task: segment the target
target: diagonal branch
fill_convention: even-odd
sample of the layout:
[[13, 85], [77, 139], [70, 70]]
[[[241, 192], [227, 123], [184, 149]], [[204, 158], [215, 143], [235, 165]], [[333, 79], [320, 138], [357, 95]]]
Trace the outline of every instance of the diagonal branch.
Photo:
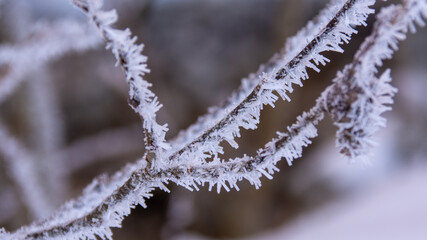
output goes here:
[[296, 35], [287, 39], [285, 45], [280, 51], [281, 52], [275, 54], [264, 64], [260, 66], [256, 73], [249, 74], [246, 78], [242, 79], [241, 84], [236, 91], [235, 90], [226, 101], [220, 105], [214, 107], [210, 107], [205, 115], [199, 117], [195, 123], [190, 126], [185, 130], [181, 131], [175, 138], [170, 141], [172, 147], [171, 152], [175, 152], [182, 148], [204, 132], [227, 115], [236, 105], [236, 103], [242, 102], [252, 91], [259, 82], [263, 73], [270, 74], [278, 68], [280, 63], [289, 61], [303, 49], [308, 42], [316, 36], [316, 34], [326, 26], [330, 20], [330, 16], [338, 11], [340, 6], [332, 4], [329, 4], [312, 20], [307, 23], [305, 27], [298, 31]]
[[215, 125], [211, 126], [200, 135], [181, 149], [172, 154], [169, 159], [173, 161], [177, 161], [184, 162], [196, 159], [202, 163], [208, 158], [223, 153], [223, 149], [219, 144], [224, 140], [237, 149], [238, 145], [233, 138], [240, 136], [240, 127], [247, 129], [255, 129], [259, 122], [260, 112], [264, 105], [269, 105], [274, 106], [274, 102], [279, 98], [272, 92], [278, 93], [284, 100], [290, 100], [287, 94], [293, 91], [293, 83], [302, 86], [301, 80], [309, 78], [308, 77], [306, 68], [311, 68], [319, 72], [317, 65], [321, 64], [325, 65], [329, 60], [320, 54], [326, 51], [334, 51], [341, 52], [343, 51], [339, 45], [350, 40], [350, 35], [356, 32], [352, 27], [363, 24], [367, 17], [373, 10], [369, 8], [375, 1], [367, 0], [349, 0], [345, 2], [340, 1], [336, 6], [340, 6], [337, 12], [331, 15], [329, 21], [311, 41], [306, 44], [302, 50], [289, 61], [281, 62], [274, 71], [262, 75], [261, 79], [253, 89], [242, 101], [235, 104]]
[[[95, 239], [96, 235], [104, 238], [111, 239], [111, 227], [119, 227], [123, 219], [137, 203], [144, 206], [144, 198], [149, 198], [152, 190], [157, 187], [166, 190], [164, 184], [171, 181], [191, 189], [207, 183], [211, 186], [217, 185], [218, 190], [222, 187], [228, 188], [227, 183], [231, 187], [237, 187], [237, 182], [246, 179], [256, 186], [260, 186], [260, 178], [263, 174], [268, 177], [276, 170], [274, 165], [284, 156], [290, 164], [294, 158], [301, 156], [301, 148], [310, 143], [309, 139], [316, 135], [315, 125], [322, 119], [324, 110], [331, 112], [329, 100], [335, 93], [335, 86], [356, 80], [357, 72], [351, 71], [347, 74], [339, 73], [332, 86], [327, 88], [322, 94], [313, 109], [297, 118], [297, 122], [289, 128], [287, 134], [279, 134], [278, 138], [266, 144], [265, 148], [258, 151], [256, 156], [239, 158], [227, 161], [222, 161], [217, 158], [210, 162], [201, 164], [196, 162], [173, 162], [168, 166], [161, 169], [147, 168], [144, 160], [119, 172], [110, 180], [101, 178], [94, 181], [92, 185], [87, 188], [81, 198], [69, 203], [64, 207], [64, 211], [43, 222], [22, 228], [13, 234], [3, 234], [4, 239], [39, 239], [60, 238], [73, 239], [84, 238]], [[386, 38], [390, 44], [402, 39], [407, 28], [412, 25], [414, 20], [427, 16], [427, 3], [413, 0], [406, 3], [405, 7], [398, 7], [398, 11], [390, 11], [394, 7], [387, 8], [381, 16], [378, 26], [385, 29], [396, 27], [397, 31], [390, 35], [382, 34], [375, 38], [373, 44], [369, 44], [365, 52], [384, 53], [390, 50], [379, 43]], [[369, 66], [373, 59], [384, 59], [388, 54], [380, 54], [378, 58], [359, 58], [366, 62], [360, 64]], [[357, 69], [351, 65], [359, 64], [357, 55], [353, 63], [345, 69]], [[115, 186], [120, 186], [116, 190]]]
[[385, 105], [393, 103], [393, 97], [397, 90], [389, 85], [391, 80], [388, 69], [378, 78], [374, 77], [377, 73], [377, 67], [382, 65], [384, 59], [390, 59], [392, 55], [398, 48], [398, 42], [404, 40], [408, 31], [415, 32], [415, 23], [421, 26], [425, 25], [423, 18], [427, 18], [427, 1], [406, 0], [404, 5], [393, 5], [383, 9], [378, 16], [372, 34], [364, 42], [356, 54], [352, 63], [346, 66], [334, 81], [335, 83], [331, 88], [330, 94], [326, 98], [326, 107], [338, 129], [336, 143], [341, 153], [349, 157], [352, 161], [357, 160], [367, 161], [366, 157], [375, 143], [373, 136], [378, 129], [385, 126], [387, 120], [380, 116], [384, 112], [392, 109]]
[[152, 84], [143, 79], [143, 76], [151, 71], [147, 67], [146, 61], [147, 57], [141, 54], [144, 45], [135, 44], [137, 37], [131, 37], [131, 33], [129, 29], [121, 30], [115, 29], [110, 26], [117, 21], [117, 15], [115, 10], [109, 11], [101, 11], [102, 1], [96, 0], [73, 0], [72, 3], [84, 12], [91, 20], [96, 25], [107, 44], [107, 48], [111, 49], [117, 61], [116, 64], [122, 67], [126, 76], [126, 80], [130, 87], [129, 94], [129, 104], [135, 112], [140, 115], [143, 121], [143, 127], [145, 135], [146, 151], [145, 158], [151, 167], [158, 167], [162, 164], [158, 162], [151, 162], [155, 159], [162, 160], [162, 156], [164, 151], [170, 148], [165, 139], [165, 135], [168, 130], [167, 125], [159, 125], [156, 120], [156, 113], [162, 106], [158, 101], [157, 97], [149, 88]]

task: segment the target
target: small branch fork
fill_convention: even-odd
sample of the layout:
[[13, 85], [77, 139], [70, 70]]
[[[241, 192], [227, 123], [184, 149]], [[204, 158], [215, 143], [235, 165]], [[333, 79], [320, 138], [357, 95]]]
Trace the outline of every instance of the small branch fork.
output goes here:
[[[352, 62], [344, 68], [343, 72], [339, 72], [332, 85], [325, 89], [312, 109], [298, 117], [296, 123], [289, 127], [287, 133], [279, 133], [277, 138], [269, 142], [252, 157], [246, 156], [226, 161], [219, 159], [213, 152], [214, 158], [211, 162], [195, 161], [171, 161], [166, 165], [158, 164], [154, 167], [144, 161], [140, 161], [113, 176], [113, 180], [96, 180], [80, 199], [70, 202], [69, 206], [78, 206], [93, 195], [99, 194], [103, 198], [96, 198], [99, 203], [91, 203], [93, 207], [85, 209], [74, 218], [63, 218], [67, 211], [72, 211], [73, 207], [66, 207], [63, 214], [59, 213], [50, 220], [24, 228], [11, 235], [6, 235], [7, 239], [39, 239], [60, 238], [75, 239], [81, 238], [95, 239], [96, 235], [102, 238], [111, 239], [111, 227], [119, 227], [123, 219], [137, 203], [145, 206], [144, 198], [149, 198], [153, 189], [158, 188], [168, 191], [165, 185], [171, 181], [190, 189], [198, 189], [199, 185], [209, 184], [210, 189], [216, 184], [218, 191], [223, 187], [227, 190], [234, 187], [238, 189], [237, 182], [245, 179], [258, 188], [261, 184], [260, 179], [263, 175], [271, 179], [271, 174], [278, 170], [275, 166], [280, 159], [285, 158], [290, 166], [295, 158], [301, 157], [302, 148], [311, 143], [310, 139], [317, 137], [316, 126], [328, 112], [339, 127], [340, 120], [354, 117], [351, 113], [361, 105], [357, 99], [363, 99], [362, 106], [376, 105], [381, 106], [378, 111], [370, 111], [369, 106], [366, 115], [377, 121], [380, 113], [387, 109], [383, 104], [389, 104], [394, 91], [389, 84], [388, 74], [383, 74], [380, 78], [376, 78], [376, 66], [381, 65], [383, 59], [390, 58], [393, 51], [397, 49], [397, 42], [404, 39], [407, 29], [412, 29], [414, 21], [422, 25], [422, 17], [427, 17], [427, 4], [425, 0], [407, 0], [404, 6], [390, 6], [380, 13], [373, 33], [364, 43]], [[253, 108], [253, 104], [259, 104], [258, 111], [263, 104], [271, 104], [277, 99], [270, 96], [264, 101], [255, 98], [264, 98], [263, 92], [276, 90], [275, 83], [288, 84], [277, 91], [283, 98], [285, 90], [292, 91], [292, 82], [297, 83], [306, 76], [305, 70], [307, 66], [318, 69], [311, 62], [318, 64], [326, 61], [319, 53], [323, 51], [338, 50], [340, 42], [349, 40], [349, 33], [342, 33], [344, 26], [340, 26], [344, 19], [343, 14], [348, 11], [360, 11], [359, 7], [355, 9], [351, 7], [364, 1], [348, 0], [338, 12], [338, 13], [316, 37], [297, 55], [288, 63], [264, 77], [264, 81], [256, 86], [254, 90], [224, 119], [185, 148], [191, 150], [197, 143], [211, 140], [220, 141], [225, 137], [215, 132], [228, 126], [246, 108]], [[144, 125], [145, 129], [154, 135], [153, 145], [163, 141], [154, 129], [153, 116], [148, 120], [144, 117], [144, 123], [151, 122], [151, 127]], [[355, 98], [341, 98], [346, 92], [342, 90], [350, 87], [362, 89]], [[87, 13], [91, 13], [91, 7], [81, 0], [74, 0], [75, 4]], [[181, 150], [167, 157], [172, 160], [181, 155], [191, 156], [186, 150]], [[335, 104], [334, 99], [340, 102], [350, 99], [343, 108]], [[362, 90], [368, 85], [373, 86], [373, 92], [369, 94]], [[141, 114], [140, 110], [143, 99], [134, 109]], [[338, 27], [338, 34], [331, 34], [334, 27]], [[151, 95], [147, 98], [157, 102], [155, 96]], [[372, 101], [364, 101], [366, 96], [372, 97]], [[132, 88], [134, 79], [128, 79]], [[359, 16], [362, 23], [366, 16]], [[323, 38], [327, 39], [329, 43], [323, 43]], [[152, 103], [145, 98], [145, 104]], [[351, 123], [358, 125], [357, 119]], [[330, 43], [331, 37], [336, 42]], [[157, 154], [155, 160], [160, 161]]]

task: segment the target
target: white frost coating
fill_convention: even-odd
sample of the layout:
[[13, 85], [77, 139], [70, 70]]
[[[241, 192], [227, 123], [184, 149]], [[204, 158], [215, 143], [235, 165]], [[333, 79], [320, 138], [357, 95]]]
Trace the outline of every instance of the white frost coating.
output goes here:
[[272, 174], [279, 170], [275, 166], [282, 158], [286, 159], [290, 166], [293, 160], [301, 156], [302, 148], [311, 143], [310, 139], [317, 136], [317, 132], [315, 125], [322, 119], [324, 115], [318, 104], [307, 113], [302, 114], [298, 119], [296, 123], [289, 127], [287, 133], [278, 133], [278, 138], [273, 140], [266, 144], [264, 148], [257, 151], [256, 157], [245, 156], [226, 161], [216, 158], [211, 162], [200, 165], [187, 166], [180, 164], [175, 168], [181, 168], [184, 174], [177, 179], [168, 179], [190, 189], [198, 189], [197, 185], [201, 185], [208, 184], [210, 190], [215, 187], [218, 192], [223, 188], [228, 192], [232, 188], [238, 189], [237, 182], [246, 179], [258, 189], [261, 185], [260, 177], [265, 176], [271, 180]]
[[170, 148], [165, 139], [166, 132], [168, 131], [167, 125], [159, 125], [156, 121], [156, 113], [162, 106], [153, 92], [149, 88], [152, 84], [143, 79], [143, 76], [151, 71], [147, 67], [146, 60], [148, 58], [140, 53], [143, 49], [143, 44], [135, 44], [137, 37], [131, 37], [131, 33], [130, 29], [120, 30], [112, 28], [111, 24], [115, 23], [117, 19], [117, 15], [115, 10], [107, 11], [100, 10], [103, 4], [102, 0], [91, 1], [83, 0], [73, 0], [74, 4], [85, 12], [88, 16], [95, 24], [101, 33], [107, 43], [107, 48], [112, 51], [117, 61], [116, 64], [122, 66], [125, 72], [127, 81], [130, 87], [129, 94], [129, 99], [131, 107], [143, 118], [143, 127], [146, 132], [146, 148], [148, 153], [155, 153], [156, 159], [152, 166], [159, 168], [163, 166], [162, 162], [164, 151]]
[[305, 27], [298, 31], [298, 33], [293, 37], [289, 38], [286, 42], [285, 47], [282, 51], [288, 53], [285, 55], [283, 55], [283, 61], [289, 61], [302, 50], [304, 46], [320, 32], [327, 24], [331, 19], [330, 17], [340, 10], [338, 9], [342, 6], [343, 2], [342, 0], [332, 0], [325, 8], [321, 10], [319, 14], [311, 21], [309, 21]]
[[[98, 177], [88, 186], [84, 190], [82, 196], [77, 199], [68, 202], [63, 206], [51, 217], [45, 220], [20, 229], [12, 235], [10, 235], [10, 239], [24, 239], [30, 234], [52, 228], [57, 226], [66, 225], [71, 220], [79, 219], [89, 214], [99, 205], [115, 192], [118, 186], [123, 185], [130, 177], [132, 173], [138, 169], [146, 166], [144, 161], [139, 161], [137, 164], [129, 165], [122, 170], [118, 172], [110, 179], [105, 175]], [[91, 239], [96, 239], [94, 235], [103, 236], [107, 236], [107, 239], [111, 239], [111, 233], [110, 228], [99, 224], [98, 220], [94, 218], [90, 225], [82, 226], [72, 226], [67, 235], [66, 239], [81, 239], [83, 235]], [[125, 216], [129, 214], [132, 200], [127, 200], [125, 206], [116, 205], [115, 212], [106, 212], [102, 223], [112, 227], [120, 227], [121, 219]], [[145, 206], [143, 199], [152, 196], [147, 193], [152, 190], [146, 187], [146, 192], [140, 191], [139, 199], [133, 199], [139, 204]], [[54, 239], [64, 239], [64, 235], [60, 234], [56, 236], [45, 236], [45, 238]]]
[[[104, 185], [95, 183], [76, 204], [65, 208], [64, 214], [60, 212], [50, 220], [22, 229], [11, 235], [0, 232], [0, 236], [6, 239], [39, 238], [64, 239], [95, 239], [95, 235], [105, 238], [111, 239], [110, 227], [119, 226], [123, 218], [135, 204], [144, 204], [143, 199], [150, 197], [150, 191], [157, 187], [166, 189], [163, 184], [171, 181], [191, 189], [198, 189], [199, 185], [208, 184], [210, 188], [216, 187], [218, 191], [222, 188], [226, 190], [237, 188], [237, 181], [246, 179], [258, 188], [261, 184], [260, 179], [263, 175], [270, 178], [272, 173], [277, 170], [274, 164], [282, 158], [286, 158], [288, 164], [301, 155], [302, 147], [310, 143], [310, 138], [317, 136], [315, 125], [323, 118], [324, 104], [321, 98], [313, 110], [299, 117], [297, 123], [288, 128], [289, 133], [283, 134], [266, 145], [264, 149], [258, 151], [257, 156], [253, 157], [246, 156], [228, 161], [221, 160], [214, 154], [213, 161], [209, 162], [194, 161], [172, 162], [168, 166], [164, 166], [160, 169], [147, 167], [144, 160], [126, 170], [115, 180]], [[341, 32], [346, 29], [350, 31], [351, 27], [337, 27], [339, 33], [318, 36], [316, 44], [312, 51], [304, 52], [283, 69], [272, 71], [278, 74], [269, 77], [272, 73], [263, 74], [264, 83], [260, 87], [254, 100], [244, 102], [244, 108], [240, 109], [253, 118], [248, 120], [244, 119], [231, 119], [238, 122], [246, 120], [246, 122], [238, 123], [250, 127], [254, 127], [257, 113], [264, 104], [273, 104], [277, 97], [272, 94], [277, 88], [282, 89], [282, 94], [292, 90], [291, 82], [298, 82], [305, 77], [305, 66], [311, 66], [310, 61], [321, 63], [326, 60], [321, 57], [317, 48], [325, 50], [339, 50], [339, 42], [345, 41], [346, 35]], [[206, 138], [203, 141], [211, 145], [207, 148], [213, 151], [221, 150], [214, 146], [220, 139]], [[360, 6], [350, 11], [357, 11], [353, 15], [361, 17], [361, 12]], [[183, 158], [192, 157], [191, 151], [182, 151]], [[227, 127], [228, 121], [215, 130], [221, 131]], [[283, 86], [278, 86], [274, 79], [289, 85]], [[343, 19], [346, 23], [355, 19], [348, 16]], [[231, 128], [231, 135], [236, 135], [235, 129]], [[382, 81], [386, 83], [388, 79], [385, 74]], [[327, 39], [333, 43], [323, 42], [322, 39]], [[380, 96], [382, 91], [380, 87], [377, 92]], [[234, 139], [227, 139], [233, 144]], [[68, 214], [74, 217], [68, 219]], [[205, 152], [199, 153], [206, 156]], [[80, 6], [83, 10], [86, 6]]]
[[[302, 148], [310, 143], [310, 139], [318, 135], [314, 125], [323, 118], [323, 114], [318, 107], [319, 103], [315, 108], [299, 117], [297, 123], [288, 128], [289, 134], [279, 134], [278, 138], [268, 143], [264, 149], [260, 149], [255, 157], [246, 156], [225, 162], [218, 159], [206, 164], [189, 166], [183, 165], [172, 165], [159, 172], [145, 172], [145, 176], [131, 177], [146, 167], [145, 161], [141, 161], [136, 165], [131, 165], [118, 173], [109, 181], [105, 176], [97, 179], [85, 189], [84, 194], [78, 199], [68, 203], [60, 209], [56, 215], [42, 222], [23, 228], [12, 234], [5, 234], [2, 239], [25, 239], [30, 235], [60, 226], [65, 226], [70, 223], [64, 233], [59, 230], [57, 234], [47, 233], [32, 238], [55, 239], [96, 239], [96, 235], [104, 239], [112, 239], [110, 227], [120, 227], [124, 217], [130, 213], [130, 209], [137, 204], [145, 206], [144, 199], [151, 197], [150, 193], [154, 188], [167, 189], [163, 184], [171, 181], [188, 188], [198, 190], [198, 185], [208, 184], [210, 189], [215, 186], [218, 192], [223, 188], [228, 191], [232, 188], [239, 189], [236, 182], [246, 179], [258, 189], [261, 185], [260, 179], [263, 175], [271, 178], [272, 173], [279, 170], [274, 166], [281, 158], [286, 158], [289, 163], [295, 158], [301, 156]], [[111, 196], [117, 192], [116, 187], [122, 185], [127, 181], [135, 181], [134, 189], [122, 199], [116, 199]], [[104, 204], [108, 204], [112, 207], [102, 212], [100, 216], [94, 216], [89, 224], [85, 222], [93, 210]], [[141, 177], [145, 179], [141, 182], [137, 182]]]
[[[52, 219], [45, 222], [41, 225], [34, 225], [16, 232], [17, 236], [31, 236], [35, 238], [64, 238], [71, 239], [80, 237], [94, 239], [96, 235], [107, 238], [111, 238], [110, 227], [119, 226], [123, 218], [135, 204], [144, 204], [143, 198], [148, 198], [151, 190], [158, 187], [164, 188], [163, 183], [171, 181], [189, 188], [197, 189], [197, 185], [207, 183], [212, 187], [216, 185], [218, 191], [222, 188], [237, 188], [237, 181], [246, 179], [256, 186], [260, 187], [260, 177], [264, 175], [270, 177], [273, 172], [278, 170], [271, 164], [277, 162], [282, 157], [286, 157], [289, 164], [295, 158], [301, 155], [302, 146], [308, 144], [310, 138], [316, 135], [313, 123], [308, 122], [298, 131], [289, 133], [292, 137], [282, 135], [276, 140], [267, 145], [266, 150], [260, 150], [255, 158], [245, 157], [224, 162], [215, 157], [212, 162], [203, 164], [197, 161], [190, 161], [194, 156], [203, 158], [207, 157], [206, 152], [217, 153], [223, 150], [217, 145], [223, 138], [235, 146], [234, 137], [239, 135], [239, 125], [245, 128], [255, 128], [258, 121], [260, 110], [264, 104], [272, 105], [279, 98], [273, 94], [274, 89], [283, 97], [284, 92], [292, 90], [291, 85], [296, 79], [306, 77], [305, 68], [316, 66], [309, 61], [319, 64], [326, 61], [319, 53], [330, 50], [341, 51], [339, 46], [354, 30], [349, 26], [344, 26], [343, 20], [349, 18], [356, 21], [345, 24], [362, 24], [367, 14], [373, 11], [367, 7], [374, 1], [349, 1], [351, 4], [329, 19], [335, 19], [332, 27], [324, 28], [323, 32], [312, 41], [312, 46], [304, 49], [292, 62], [273, 71], [277, 76], [284, 71], [290, 72], [285, 77], [279, 76], [277, 80], [266, 78], [267, 74], [262, 75], [263, 81], [258, 90], [254, 95], [255, 99], [248, 99], [238, 113], [233, 125], [226, 119], [225, 124], [215, 130], [209, 138], [203, 140], [203, 146], [207, 146], [204, 151], [196, 152], [197, 146], [193, 146], [191, 151], [183, 151], [181, 157], [188, 161], [176, 161], [160, 169], [139, 167], [129, 173], [129, 177], [120, 178], [123, 182], [117, 181], [115, 186], [121, 186], [116, 190], [110, 189], [94, 194], [92, 198], [84, 196], [78, 205], [88, 203], [83, 210], [72, 207], [65, 208], [65, 214], [60, 212]], [[119, 49], [115, 52], [121, 65], [125, 68], [131, 87], [131, 103], [137, 112], [141, 102], [153, 100], [146, 105], [150, 117], [154, 117], [159, 105], [148, 89], [149, 84], [142, 80], [141, 75], [133, 76], [129, 69], [134, 67], [139, 74], [146, 72], [145, 63], [145, 58], [138, 58], [141, 64], [136, 66], [129, 64], [127, 52], [120, 52], [121, 41], [133, 44], [135, 40], [129, 38], [129, 31], [110, 30], [109, 24], [115, 21], [116, 17], [115, 12], [103, 12], [99, 9], [102, 1], [89, 2], [77, 0], [73, 2], [87, 13], [99, 28], [112, 49]], [[153, 121], [143, 124], [148, 128], [152, 127], [157, 123]], [[140, 47], [136, 47], [130, 52], [134, 53], [140, 51]], [[137, 86], [132, 76], [141, 80]], [[159, 143], [154, 140], [154, 145], [160, 148]], [[96, 222], [90, 224], [86, 223], [91, 219]], [[163, 141], [164, 132], [159, 135]]]
[[0, 45], [0, 66], [6, 74], [0, 81], [0, 102], [4, 101], [25, 78], [26, 74], [41, 66], [46, 62], [57, 59], [66, 53], [72, 51], [81, 52], [98, 46], [101, 42], [101, 40], [92, 27], [70, 20], [63, 20], [52, 23], [40, 22], [36, 23], [34, 27], [30, 29], [28, 35], [34, 35], [28, 41], [16, 46], [12, 45]]
[[338, 1], [334, 8], [339, 11], [331, 14], [327, 17], [331, 22], [320, 31], [312, 41], [290, 61], [280, 60], [275, 70], [268, 73], [263, 74], [259, 83], [254, 89], [244, 100], [225, 110], [226, 115], [185, 147], [171, 156], [171, 160], [188, 164], [195, 161], [195, 159], [201, 163], [205, 162], [205, 159], [223, 153], [223, 149], [219, 144], [225, 140], [233, 147], [237, 148], [238, 146], [234, 139], [240, 136], [240, 127], [247, 129], [255, 129], [259, 122], [260, 112], [264, 105], [269, 105], [274, 106], [274, 102], [279, 98], [272, 92], [276, 92], [284, 100], [290, 100], [287, 94], [293, 91], [292, 84], [302, 85], [301, 80], [308, 79], [307, 68], [318, 70], [317, 65], [321, 64], [324, 65], [330, 60], [321, 55], [322, 52], [331, 51], [343, 52], [339, 44], [347, 43], [350, 38], [350, 35], [356, 32], [352, 27], [363, 24], [369, 14], [374, 12], [369, 7], [376, 2], [373, 0], [366, 0], [354, 1], [350, 0], [348, 1]]
[[[382, 66], [383, 59], [390, 59], [393, 53], [398, 49], [397, 45], [399, 41], [404, 40], [408, 31], [415, 31], [414, 22], [420, 26], [424, 26], [423, 17], [427, 17], [427, 1], [410, 0], [405, 2], [405, 5], [390, 6], [382, 10], [377, 17], [378, 20], [374, 28], [373, 34], [365, 40], [355, 57], [357, 61], [354, 66], [348, 65], [341, 74], [340, 72], [334, 81], [337, 83], [352, 71], [354, 74], [350, 81], [342, 82], [337, 94], [335, 93], [330, 99], [329, 107], [336, 126], [338, 126], [337, 135], [337, 146], [343, 154], [347, 156], [353, 161], [359, 161], [366, 162], [372, 148], [375, 144], [373, 137], [380, 127], [385, 127], [386, 123], [386, 119], [380, 116], [383, 112], [391, 110], [391, 107], [385, 106], [393, 103], [392, 97], [398, 91], [389, 84], [391, 79], [389, 70], [385, 71], [379, 78], [374, 77], [377, 72], [377, 66]], [[341, 111], [337, 109], [350, 104], [347, 111]]]
[[320, 12], [313, 20], [308, 22], [305, 27], [298, 31], [296, 35], [287, 39], [284, 47], [277, 53], [266, 63], [260, 66], [256, 73], [252, 73], [246, 78], [242, 79], [241, 84], [237, 90], [233, 92], [226, 102], [219, 106], [210, 107], [205, 115], [199, 117], [195, 123], [188, 127], [188, 129], [181, 131], [175, 138], [170, 141], [172, 148], [170, 151], [171, 153], [177, 151], [182, 148], [205, 131], [213, 126], [224, 117], [241, 102], [245, 99], [260, 81], [262, 73], [270, 73], [277, 68], [280, 61], [289, 61], [296, 55], [306, 46], [307, 42], [314, 38], [327, 24], [331, 20], [330, 16], [336, 13], [339, 9], [340, 5], [331, 3], [322, 10]]
[[389, 70], [386, 70], [379, 79], [372, 76], [369, 89], [358, 86], [362, 92], [358, 94], [357, 98], [351, 105], [348, 111], [344, 114], [341, 122], [335, 122], [339, 129], [337, 131], [337, 145], [341, 152], [349, 157], [353, 161], [357, 161], [368, 162], [368, 158], [372, 147], [375, 146], [374, 135], [381, 127], [385, 127], [386, 123], [386, 119], [380, 116], [383, 112], [391, 110], [391, 107], [385, 105], [393, 104], [393, 97], [397, 89], [393, 88], [389, 83], [391, 79]]

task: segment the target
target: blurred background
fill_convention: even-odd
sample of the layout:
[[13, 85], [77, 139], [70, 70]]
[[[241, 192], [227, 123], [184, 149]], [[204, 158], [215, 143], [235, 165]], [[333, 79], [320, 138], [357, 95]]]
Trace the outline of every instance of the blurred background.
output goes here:
[[[240, 191], [215, 193], [203, 189], [194, 193], [170, 183], [171, 194], [156, 190], [153, 197], [147, 201], [148, 208], [137, 207], [124, 221], [122, 228], [114, 230], [114, 239], [318, 239], [427, 239], [427, 94], [427, 29], [423, 28], [400, 44], [400, 50], [383, 67], [392, 69], [393, 85], [399, 89], [392, 112], [387, 112], [388, 126], [377, 134], [378, 146], [372, 152], [371, 165], [351, 164], [335, 149], [335, 128], [328, 117], [319, 125], [319, 135], [290, 168], [285, 162], [279, 163], [280, 172], [275, 174], [273, 180], [263, 179], [263, 188], [256, 190], [246, 182], [239, 183]], [[114, 67], [115, 59], [102, 43], [95, 41], [94, 46], [85, 51], [70, 51], [50, 61], [38, 65], [30, 70], [21, 67], [17, 70], [19, 83], [0, 104], [1, 135], [0, 160], [0, 226], [11, 231], [38, 218], [48, 215], [65, 201], [80, 194], [83, 188], [101, 173], [112, 173], [143, 155], [144, 145], [140, 119], [127, 104], [127, 87], [122, 69]], [[179, 0], [106, 0], [105, 9], [117, 8], [119, 18], [117, 28], [129, 28], [145, 46], [143, 53], [148, 57], [148, 65], [152, 72], [147, 77], [163, 106], [158, 115], [159, 122], [169, 124], [169, 140], [192, 123], [211, 106], [223, 102], [239, 84], [241, 80], [281, 49], [287, 37], [292, 36], [326, 5], [326, 0]], [[332, 60], [320, 73], [309, 71], [310, 79], [290, 95], [292, 102], [279, 101], [274, 109], [266, 107], [262, 114], [260, 127], [255, 131], [243, 131], [238, 151], [224, 144], [227, 153], [224, 158], [253, 154], [275, 135], [276, 131], [284, 131], [303, 111], [308, 110], [325, 87], [330, 84], [337, 71], [350, 62], [357, 48], [370, 31], [374, 20], [371, 15], [368, 27], [360, 28], [343, 54], [331, 53], [325, 55]], [[87, 24], [87, 18], [67, 1], [49, 0], [5, 0], [0, 5], [0, 33], [1, 47], [0, 86], [13, 67], [3, 49], [22, 48], [48, 35], [50, 28], [32, 31], [37, 22], [54, 23], [64, 18]], [[27, 197], [14, 176], [19, 175], [30, 181], [29, 171], [42, 183], [46, 182], [41, 198], [49, 199], [46, 209], [30, 210]], [[33, 162], [30, 167], [21, 165], [20, 155]], [[49, 186], [50, 175], [56, 175], [61, 181]], [[376, 4], [377, 10], [386, 3]]]

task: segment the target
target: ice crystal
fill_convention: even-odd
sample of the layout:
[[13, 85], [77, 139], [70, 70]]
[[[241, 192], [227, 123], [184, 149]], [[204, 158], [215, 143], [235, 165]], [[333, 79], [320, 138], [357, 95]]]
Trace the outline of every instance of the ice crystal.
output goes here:
[[146, 153], [143, 158], [119, 171], [110, 178], [104, 175], [94, 180], [84, 191], [81, 197], [70, 201], [49, 218], [22, 228], [11, 234], [0, 229], [0, 239], [112, 239], [111, 227], [120, 227], [123, 220], [137, 204], [145, 206], [145, 202], [156, 188], [168, 191], [166, 184], [173, 182], [190, 190], [197, 190], [206, 184], [209, 190], [239, 190], [238, 183], [244, 179], [259, 189], [263, 175], [270, 179], [279, 169], [275, 166], [282, 158], [291, 166], [295, 159], [302, 156], [302, 151], [317, 134], [316, 126], [328, 112], [338, 129], [337, 142], [341, 151], [352, 159], [367, 154], [372, 144], [372, 137], [378, 128], [385, 126], [385, 120], [380, 115], [389, 109], [395, 90], [390, 84], [390, 70], [377, 77], [377, 67], [397, 49], [397, 42], [404, 39], [408, 30], [415, 31], [415, 23], [422, 26], [427, 15], [427, 1], [407, 0], [404, 5], [392, 5], [381, 11], [371, 36], [366, 39], [351, 63], [338, 73], [331, 86], [324, 91], [310, 110], [297, 117], [297, 121], [283, 133], [279, 133], [253, 156], [244, 156], [231, 159], [222, 159], [223, 148], [219, 144], [224, 141], [237, 148], [236, 138], [240, 136], [240, 128], [255, 129], [259, 123], [260, 113], [265, 105], [273, 106], [279, 98], [290, 101], [289, 94], [293, 92], [294, 85], [302, 86], [302, 81], [308, 78], [307, 68], [320, 71], [320, 66], [330, 61], [321, 54], [328, 51], [342, 52], [341, 44], [349, 42], [352, 34], [356, 33], [355, 26], [365, 25], [366, 17], [374, 11], [369, 7], [376, 1], [370, 0], [345, 0], [334, 1], [316, 18], [286, 44], [285, 49], [274, 57], [256, 73], [243, 80], [241, 88], [222, 106], [214, 108], [172, 142], [172, 149], [165, 138], [168, 126], [157, 124], [156, 113], [162, 106], [150, 88], [151, 84], [142, 78], [149, 70], [146, 64], [146, 57], [141, 54], [143, 46], [136, 44], [137, 39], [131, 36], [130, 30], [117, 30], [111, 26], [118, 19], [115, 11], [105, 11], [101, 9], [103, 2], [99, 0], [73, 0], [74, 4], [88, 16], [98, 29], [116, 58], [117, 64], [123, 68], [129, 87], [129, 104], [142, 118], [146, 141]]

